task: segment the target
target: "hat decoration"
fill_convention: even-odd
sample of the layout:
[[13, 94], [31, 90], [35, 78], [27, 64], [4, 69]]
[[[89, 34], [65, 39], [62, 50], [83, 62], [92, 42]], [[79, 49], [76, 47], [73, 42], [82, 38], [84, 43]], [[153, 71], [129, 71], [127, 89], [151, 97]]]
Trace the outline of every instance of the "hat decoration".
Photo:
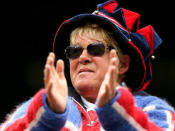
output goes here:
[[151, 80], [152, 76], [151, 64], [150, 60], [152, 55], [157, 48], [162, 42], [161, 38], [160, 38], [151, 25], [149, 25], [140, 29], [139, 26], [140, 19], [140, 15], [138, 13], [122, 8], [120, 8], [118, 2], [115, 0], [110, 0], [103, 3], [97, 5], [97, 10], [92, 13], [87, 13], [78, 15], [73, 17], [68, 20], [64, 21], [57, 31], [53, 44], [54, 51], [56, 52], [58, 48], [58, 43], [69, 43], [69, 37], [68, 37], [72, 30], [79, 26], [81, 26], [87, 22], [99, 24], [102, 28], [104, 28], [113, 33], [115, 38], [123, 52], [131, 57], [131, 63], [125, 79], [126, 84], [134, 90], [143, 90], [147, 87]]

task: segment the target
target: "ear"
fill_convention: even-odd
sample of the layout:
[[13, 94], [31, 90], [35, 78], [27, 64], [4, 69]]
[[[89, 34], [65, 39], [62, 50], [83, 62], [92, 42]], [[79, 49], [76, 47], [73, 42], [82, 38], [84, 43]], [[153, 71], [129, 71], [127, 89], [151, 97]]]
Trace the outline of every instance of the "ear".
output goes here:
[[124, 74], [128, 71], [130, 64], [130, 59], [129, 55], [123, 55], [120, 57], [119, 70], [119, 75], [123, 75]]

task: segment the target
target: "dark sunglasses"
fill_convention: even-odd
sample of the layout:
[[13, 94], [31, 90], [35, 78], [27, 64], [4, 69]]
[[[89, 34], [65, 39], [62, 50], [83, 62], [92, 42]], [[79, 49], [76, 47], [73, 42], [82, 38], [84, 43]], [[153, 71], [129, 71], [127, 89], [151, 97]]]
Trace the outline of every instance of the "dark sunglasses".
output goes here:
[[[92, 55], [93, 56], [101, 56], [105, 53], [105, 49], [108, 49], [110, 51], [111, 49], [115, 49], [111, 46], [104, 47], [106, 46], [102, 43], [91, 43], [93, 44], [89, 44], [86, 49], [87, 49], [88, 54]], [[66, 58], [67, 57], [69, 59], [75, 59], [79, 57], [82, 53], [84, 49], [84, 48], [78, 45], [71, 45], [69, 46], [65, 49]]]

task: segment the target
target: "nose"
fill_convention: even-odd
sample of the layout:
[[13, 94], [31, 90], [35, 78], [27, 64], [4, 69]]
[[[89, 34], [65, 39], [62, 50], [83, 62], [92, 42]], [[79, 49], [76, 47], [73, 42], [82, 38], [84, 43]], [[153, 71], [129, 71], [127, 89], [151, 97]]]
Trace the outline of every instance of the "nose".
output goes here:
[[85, 48], [79, 58], [79, 63], [83, 64], [87, 64], [91, 62], [92, 61], [91, 57], [88, 53], [86, 49]]

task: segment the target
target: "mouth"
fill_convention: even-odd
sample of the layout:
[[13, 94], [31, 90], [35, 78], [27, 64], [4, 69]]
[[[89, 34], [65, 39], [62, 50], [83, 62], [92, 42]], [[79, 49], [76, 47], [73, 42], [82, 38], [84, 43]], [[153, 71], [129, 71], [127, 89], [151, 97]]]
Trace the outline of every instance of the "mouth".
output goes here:
[[80, 69], [78, 73], [80, 74], [81, 73], [89, 73], [94, 72], [94, 71], [88, 68], [83, 68], [81, 69]]

